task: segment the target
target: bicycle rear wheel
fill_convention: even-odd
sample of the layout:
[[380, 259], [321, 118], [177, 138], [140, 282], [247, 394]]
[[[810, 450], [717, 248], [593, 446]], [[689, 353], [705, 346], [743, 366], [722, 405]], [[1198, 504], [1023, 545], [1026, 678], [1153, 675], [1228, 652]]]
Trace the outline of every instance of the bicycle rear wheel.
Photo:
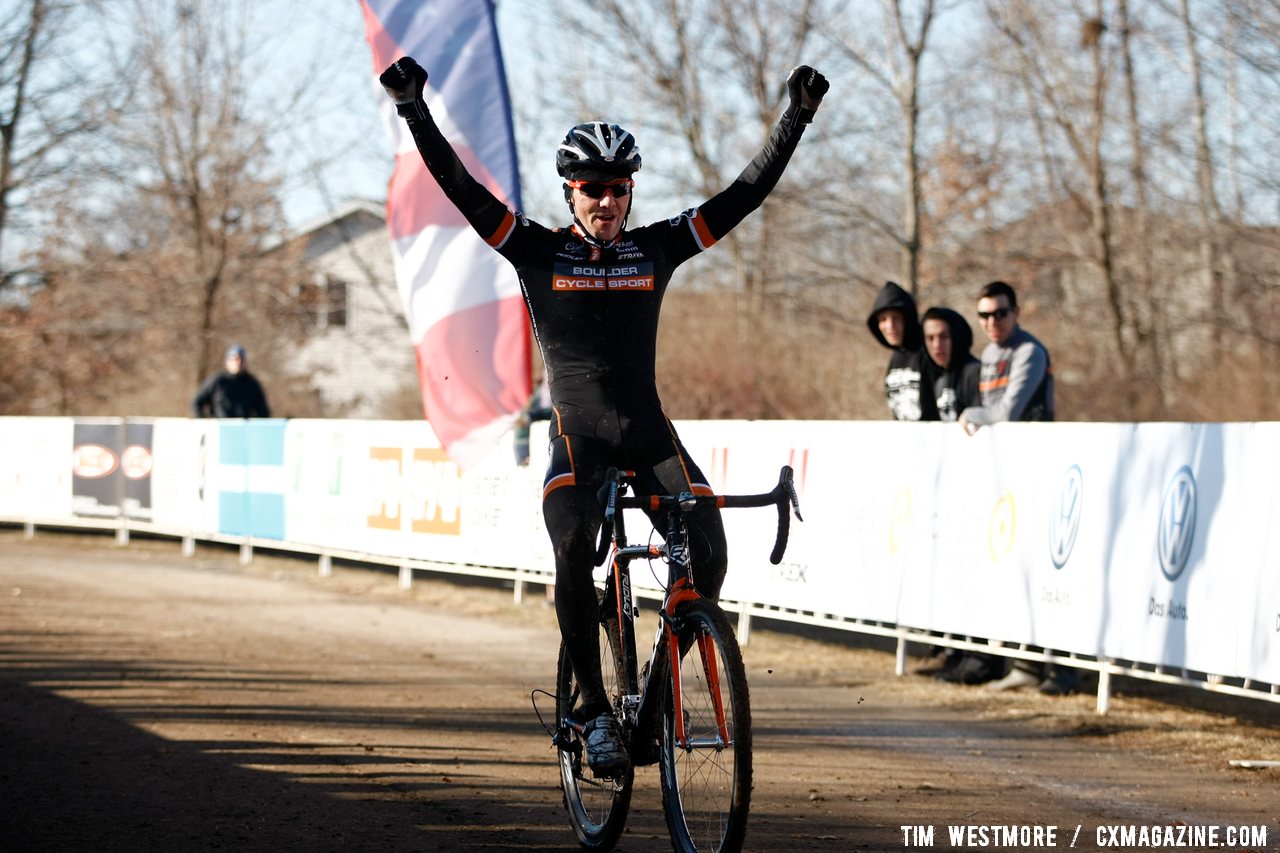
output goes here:
[[[725, 613], [713, 602], [698, 599], [681, 606], [677, 611], [682, 649], [686, 649], [680, 662], [681, 700], [687, 744], [677, 742], [673, 698], [669, 690], [662, 716], [662, 740], [659, 759], [664, 810], [675, 850], [684, 853], [734, 853], [741, 850], [745, 835], [752, 784], [751, 722], [747, 681], [739, 647]], [[717, 708], [723, 709], [723, 730]]]
[[[615, 846], [625, 827], [630, 805], [634, 775], [631, 769], [618, 779], [596, 778], [587, 765], [585, 743], [575, 731], [567, 729], [568, 742], [558, 750], [564, 805], [581, 846], [593, 850], [609, 850]], [[622, 644], [616, 612], [607, 603], [601, 608], [600, 637], [602, 674], [605, 690], [615, 708], [619, 696], [626, 692]], [[572, 717], [580, 702], [580, 692], [565, 645], [561, 644], [557, 675], [557, 722]]]

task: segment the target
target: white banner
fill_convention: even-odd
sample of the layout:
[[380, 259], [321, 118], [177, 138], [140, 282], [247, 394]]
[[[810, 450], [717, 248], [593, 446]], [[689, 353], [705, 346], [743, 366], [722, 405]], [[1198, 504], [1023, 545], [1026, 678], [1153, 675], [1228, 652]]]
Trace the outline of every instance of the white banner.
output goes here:
[[[757, 493], [771, 490], [784, 463], [794, 467], [805, 522], [792, 522], [789, 551], [780, 566], [768, 564], [777, 522], [772, 509], [724, 511], [731, 561], [722, 595], [731, 600], [831, 618], [857, 619], [1274, 684], [1280, 683], [1280, 431], [1280, 424], [1000, 424], [968, 437], [956, 424], [721, 421], [677, 423], [680, 435], [717, 493]], [[247, 535], [280, 540], [280, 547], [347, 552], [372, 558], [554, 572], [552, 553], [540, 512], [547, 425], [534, 425], [530, 466], [516, 465], [509, 437], [465, 473], [444, 453], [429, 426], [421, 422], [299, 421], [195, 421], [160, 419], [153, 422], [150, 509], [154, 525], [180, 535]], [[0, 520], [85, 523], [72, 514], [73, 419], [3, 418], [0, 422]], [[636, 585], [657, 589], [666, 569], [636, 565]], [[628, 514], [630, 541], [642, 542], [650, 532], [639, 512]]]
[[20, 521], [47, 519], [70, 518], [72, 514], [72, 461], [74, 420], [70, 418], [33, 418], [1, 417], [0, 422], [0, 516]]

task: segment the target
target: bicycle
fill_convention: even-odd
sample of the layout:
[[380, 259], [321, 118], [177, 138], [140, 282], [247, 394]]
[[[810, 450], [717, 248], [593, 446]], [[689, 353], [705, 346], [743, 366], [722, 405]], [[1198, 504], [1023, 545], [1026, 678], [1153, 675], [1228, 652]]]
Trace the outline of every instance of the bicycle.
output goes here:
[[[581, 847], [607, 851], [617, 844], [629, 814], [635, 767], [659, 764], [663, 808], [674, 849], [680, 853], [740, 851], [745, 836], [752, 784], [751, 718], [745, 668], [731, 623], [717, 603], [699, 594], [694, 585], [684, 514], [699, 506], [712, 505], [723, 508], [777, 506], [779, 530], [770, 560], [777, 565], [786, 548], [791, 510], [802, 521], [790, 466], [783, 466], [776, 488], [759, 495], [626, 495], [630, 473], [610, 468], [602, 494], [605, 514], [595, 563], [600, 566], [612, 547], [611, 566], [599, 595], [601, 660], [605, 686], [631, 757], [631, 767], [618, 778], [596, 778], [587, 767], [583, 737], [584, 722], [575, 715], [579, 692], [564, 643], [558, 658], [555, 727], [548, 729], [558, 756], [564, 803]], [[634, 623], [640, 612], [631, 595], [630, 563], [637, 559], [663, 559], [669, 568], [652, 654], [638, 670]], [[662, 544], [628, 545], [621, 509], [638, 508], [665, 515], [667, 532]]]

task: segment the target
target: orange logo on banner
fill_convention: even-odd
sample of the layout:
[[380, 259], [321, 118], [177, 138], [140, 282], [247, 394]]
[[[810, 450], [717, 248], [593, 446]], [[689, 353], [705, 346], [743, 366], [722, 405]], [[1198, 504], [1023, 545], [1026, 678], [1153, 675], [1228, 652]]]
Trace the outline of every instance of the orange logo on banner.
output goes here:
[[419, 448], [413, 451], [412, 468], [410, 472], [410, 507], [411, 525], [414, 532], [449, 535], [461, 535], [462, 480], [460, 467], [440, 448], [427, 449]]
[[373, 512], [367, 517], [367, 525], [373, 529], [400, 530], [400, 505], [402, 462], [402, 449], [397, 447], [371, 447], [370, 452], [370, 463], [368, 469]]
[[140, 480], [152, 474], [154, 460], [150, 450], [144, 446], [136, 445], [131, 445], [124, 450], [121, 459], [121, 464], [126, 478], [133, 480]]
[[86, 444], [75, 447], [73, 453], [72, 469], [75, 476], [88, 479], [95, 479], [105, 477], [113, 473], [118, 467], [119, 459], [111, 449], [98, 444]]

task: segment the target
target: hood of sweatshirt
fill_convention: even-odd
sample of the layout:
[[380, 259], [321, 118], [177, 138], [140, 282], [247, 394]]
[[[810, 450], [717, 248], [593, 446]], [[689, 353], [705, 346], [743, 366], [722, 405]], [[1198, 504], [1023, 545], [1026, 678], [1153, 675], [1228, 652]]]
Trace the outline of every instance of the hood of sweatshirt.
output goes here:
[[[921, 349], [923, 340], [916, 302], [910, 293], [894, 282], [887, 282], [876, 297], [867, 319], [867, 325], [873, 336], [881, 345], [892, 350], [915, 352]], [[902, 311], [904, 318], [904, 341], [900, 347], [893, 347], [885, 339], [878, 326], [878, 314], [888, 308], [894, 308]]]

